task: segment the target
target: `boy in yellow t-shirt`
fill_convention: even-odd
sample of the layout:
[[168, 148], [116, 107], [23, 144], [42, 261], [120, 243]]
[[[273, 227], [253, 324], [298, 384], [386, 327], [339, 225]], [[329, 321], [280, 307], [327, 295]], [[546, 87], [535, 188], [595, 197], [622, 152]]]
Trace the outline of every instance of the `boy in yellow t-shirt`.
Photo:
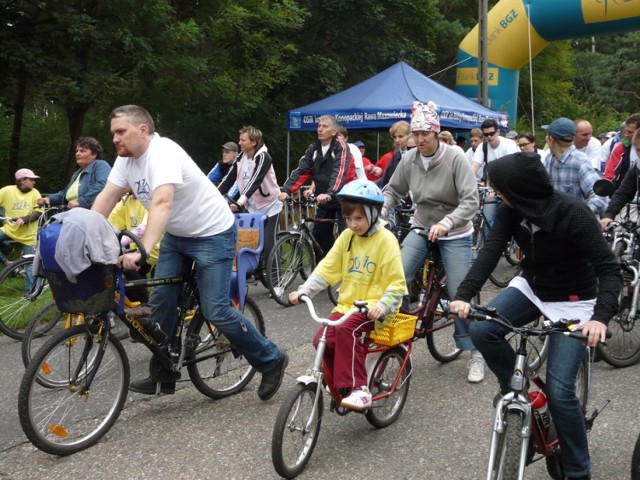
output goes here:
[[[333, 385], [339, 389], [352, 389], [350, 395], [342, 400], [341, 405], [356, 410], [361, 410], [371, 407], [372, 397], [367, 387], [367, 375], [365, 367], [365, 353], [363, 344], [356, 340], [361, 333], [381, 328], [385, 323], [380, 319], [390, 320], [399, 308], [403, 297], [407, 291], [398, 241], [378, 217], [385, 200], [379, 188], [369, 180], [355, 180], [347, 184], [337, 195], [342, 201], [342, 212], [348, 228], [342, 233], [326, 256], [318, 265], [305, 283], [288, 296], [291, 303], [298, 304], [300, 295], [305, 294], [311, 297], [323, 290], [342, 281], [338, 304], [333, 310], [330, 319], [338, 319], [352, 307], [355, 300], [367, 301], [369, 308], [368, 315], [355, 314], [340, 326], [329, 328], [324, 361], [333, 374]], [[316, 347], [322, 332], [322, 327], [313, 341]]]
[[[11, 247], [5, 242], [10, 239], [15, 241], [22, 245], [22, 254], [33, 254], [36, 241], [38, 219], [42, 214], [42, 210], [37, 207], [36, 200], [40, 197], [40, 193], [34, 187], [36, 179], [41, 178], [29, 169], [23, 168], [15, 172], [16, 185], [10, 185], [0, 189], [0, 206], [4, 211], [4, 216], [10, 218], [0, 229], [0, 249], [5, 253]], [[0, 254], [0, 262], [7, 263], [6, 258]]]

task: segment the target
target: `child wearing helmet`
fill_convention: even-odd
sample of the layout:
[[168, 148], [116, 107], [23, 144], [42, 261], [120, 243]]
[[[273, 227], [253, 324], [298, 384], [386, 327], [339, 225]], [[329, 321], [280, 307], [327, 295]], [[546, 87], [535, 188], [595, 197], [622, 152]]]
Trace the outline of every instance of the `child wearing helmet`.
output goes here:
[[[329, 286], [342, 282], [337, 306], [332, 310], [331, 319], [339, 318], [351, 308], [356, 300], [368, 301], [369, 310], [367, 315], [357, 314], [351, 317], [343, 324], [329, 329], [325, 357], [326, 366], [332, 373], [334, 386], [339, 389], [350, 389], [351, 393], [342, 400], [341, 405], [356, 410], [364, 410], [371, 406], [372, 398], [367, 386], [367, 375], [364, 362], [365, 356], [364, 346], [358, 339], [361, 333], [381, 329], [398, 311], [403, 297], [407, 292], [398, 242], [394, 235], [386, 229], [379, 216], [384, 199], [380, 189], [371, 181], [358, 179], [348, 184], [336, 195], [340, 198], [342, 212], [348, 228], [342, 233], [326, 256], [318, 265], [303, 285], [289, 295], [290, 303], [299, 304], [299, 295], [304, 294], [312, 297]], [[314, 338], [314, 347], [319, 343], [322, 327]]]

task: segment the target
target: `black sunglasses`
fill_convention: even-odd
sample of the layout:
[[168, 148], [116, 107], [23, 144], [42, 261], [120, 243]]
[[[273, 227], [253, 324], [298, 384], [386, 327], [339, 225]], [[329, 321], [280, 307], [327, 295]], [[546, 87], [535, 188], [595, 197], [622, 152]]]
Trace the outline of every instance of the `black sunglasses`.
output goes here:
[[495, 131], [487, 132], [483, 132], [483, 136], [485, 137], [489, 137], [494, 136], [497, 132], [497, 130], [493, 130]]

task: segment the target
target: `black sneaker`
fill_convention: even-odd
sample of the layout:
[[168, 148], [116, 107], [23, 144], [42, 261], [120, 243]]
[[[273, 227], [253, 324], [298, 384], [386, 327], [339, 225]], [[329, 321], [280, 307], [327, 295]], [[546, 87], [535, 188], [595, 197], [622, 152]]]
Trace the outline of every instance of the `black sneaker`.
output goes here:
[[[156, 383], [150, 377], [144, 378], [146, 379], [131, 382], [129, 386], [129, 390], [133, 392], [149, 395], [156, 395]], [[176, 381], [172, 380], [174, 381], [162, 382], [160, 392], [167, 394], [174, 394], [175, 392]]]
[[262, 374], [262, 379], [258, 391], [258, 395], [261, 400], [265, 401], [271, 398], [278, 390], [282, 382], [287, 365], [289, 361], [289, 355], [285, 352], [282, 358], [274, 368]]

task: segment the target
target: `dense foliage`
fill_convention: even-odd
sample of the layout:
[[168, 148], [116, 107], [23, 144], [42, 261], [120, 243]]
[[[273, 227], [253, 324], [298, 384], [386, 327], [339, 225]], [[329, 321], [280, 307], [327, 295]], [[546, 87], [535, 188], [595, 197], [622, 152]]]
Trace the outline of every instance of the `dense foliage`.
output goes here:
[[[457, 45], [477, 21], [477, 0], [246, 0], [238, 1], [224, 0], [109, 0], [0, 0], [0, 61], [3, 66], [0, 87], [0, 183], [12, 182], [11, 173], [22, 166], [32, 168], [43, 177], [37, 186], [44, 192], [59, 189], [75, 168], [72, 143], [80, 135], [96, 136], [104, 145], [107, 161], [115, 157], [109, 133], [109, 112], [116, 106], [128, 103], [142, 104], [153, 114], [159, 131], [179, 142], [205, 170], [219, 158], [219, 145], [237, 137], [238, 129], [250, 123], [260, 128], [275, 160], [280, 178], [284, 178], [287, 151], [286, 110], [326, 97], [363, 80], [401, 60], [452, 88]], [[637, 33], [599, 39], [594, 53], [590, 39], [551, 45], [534, 62], [536, 124], [560, 115], [591, 118], [597, 131], [609, 129], [640, 105], [632, 80], [638, 68]], [[523, 69], [519, 128], [530, 128], [528, 72]], [[292, 163], [312, 138], [311, 134], [291, 135]], [[377, 133], [352, 132], [351, 140], [362, 139], [373, 147]], [[381, 134], [383, 150], [389, 146], [387, 135]], [[375, 151], [370, 148], [368, 156], [375, 159]]]

